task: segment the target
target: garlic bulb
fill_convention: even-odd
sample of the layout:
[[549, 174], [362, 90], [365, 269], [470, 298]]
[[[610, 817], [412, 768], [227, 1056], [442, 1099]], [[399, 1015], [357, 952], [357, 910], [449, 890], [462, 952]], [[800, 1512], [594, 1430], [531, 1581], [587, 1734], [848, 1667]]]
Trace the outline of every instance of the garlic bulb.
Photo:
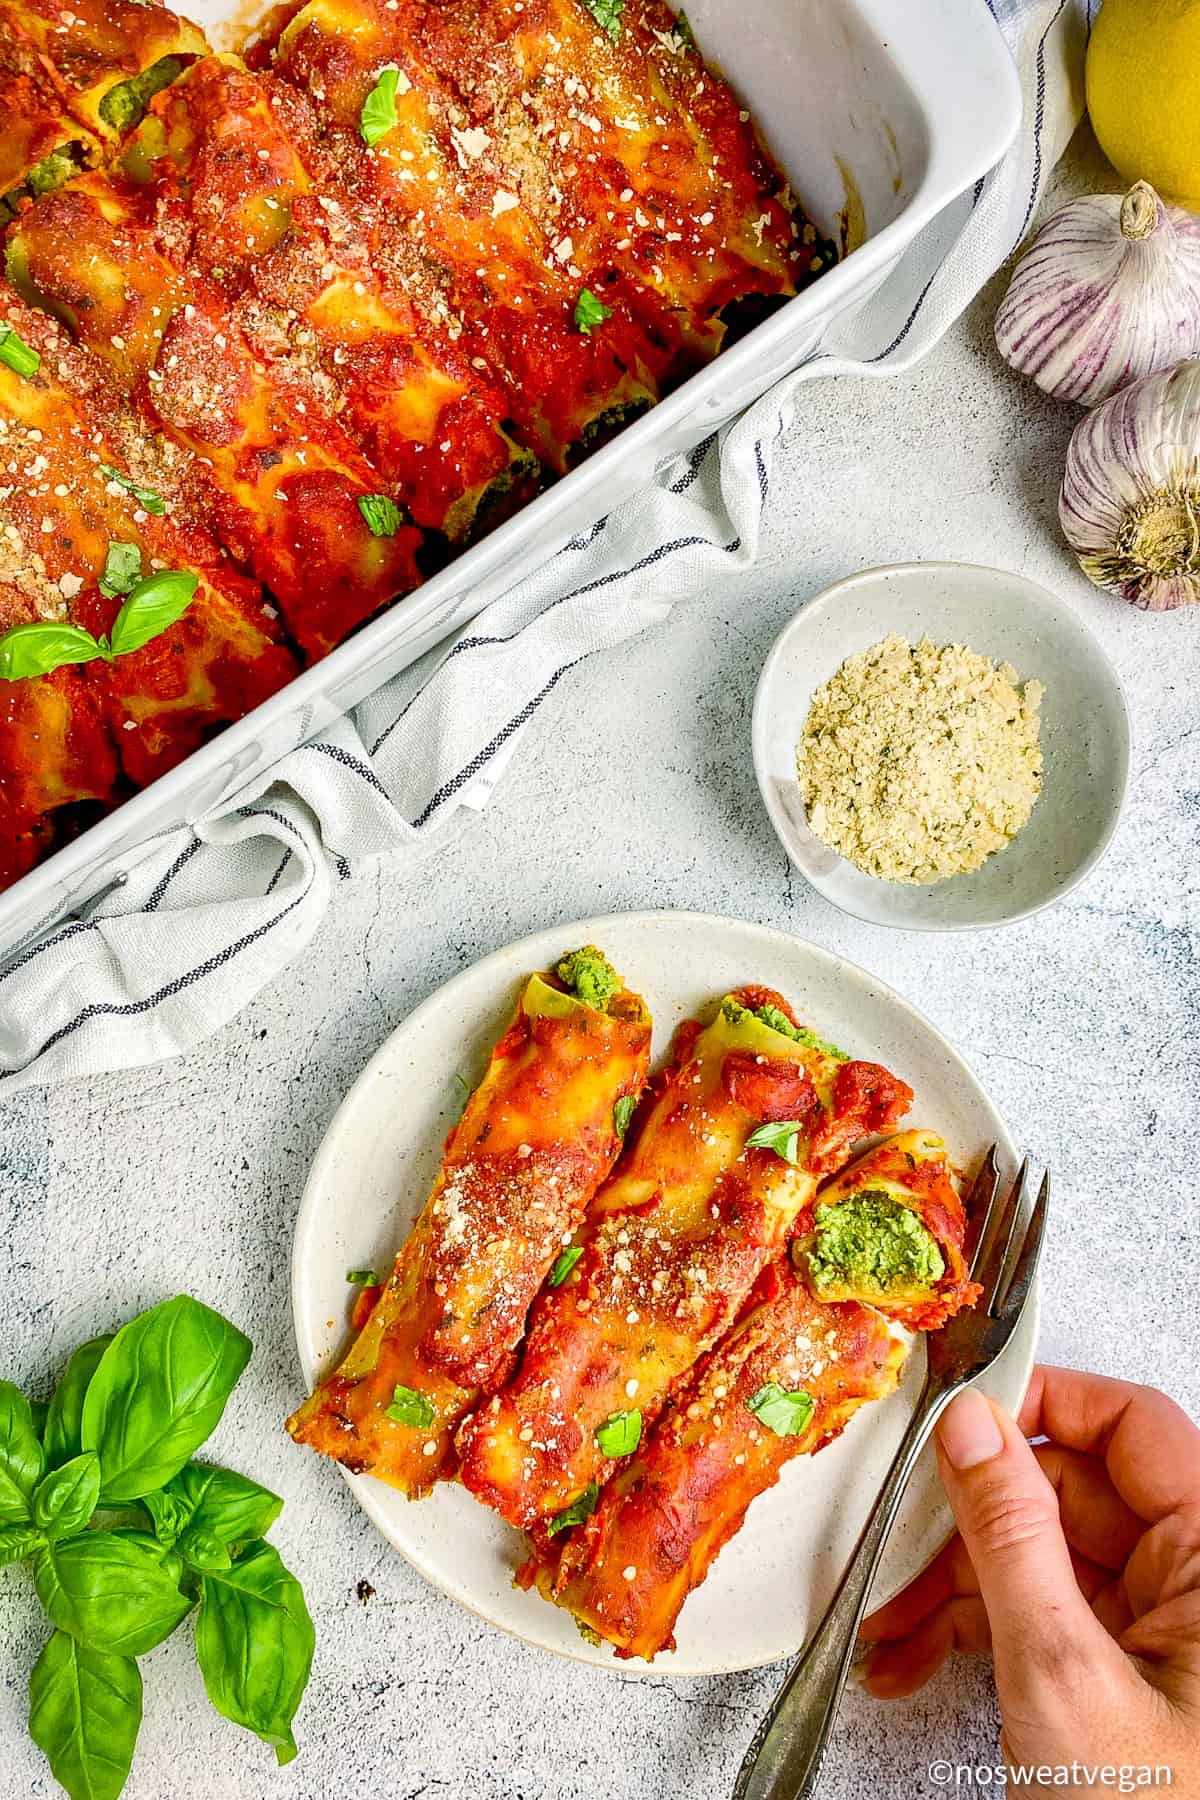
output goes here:
[[1142, 180], [1124, 196], [1087, 196], [1071, 203], [1053, 215], [1017, 266], [995, 323], [996, 342], [1004, 359], [1050, 394], [1091, 406], [1137, 378], [1200, 353], [1200, 217], [1161, 202], [1151, 186]]
[[1087, 578], [1142, 608], [1162, 611], [1200, 600], [1200, 361], [1194, 360], [1138, 380], [1090, 412], [1078, 424], [1070, 441], [1059, 509], [1063, 530]]

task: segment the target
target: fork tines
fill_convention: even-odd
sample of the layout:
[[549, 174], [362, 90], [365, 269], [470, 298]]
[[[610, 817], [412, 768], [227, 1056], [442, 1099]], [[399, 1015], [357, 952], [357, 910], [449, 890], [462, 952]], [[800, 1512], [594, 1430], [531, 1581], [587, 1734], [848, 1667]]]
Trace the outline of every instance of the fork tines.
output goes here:
[[981, 1308], [995, 1318], [1019, 1309], [1024, 1302], [1037, 1262], [1049, 1200], [1049, 1172], [1045, 1172], [1035, 1198], [1030, 1196], [1033, 1184], [1028, 1155], [1023, 1160], [1012, 1182], [1001, 1187], [993, 1144], [968, 1199], [969, 1216], [980, 1218], [979, 1207], [984, 1208], [971, 1268], [972, 1278], [982, 1286]]

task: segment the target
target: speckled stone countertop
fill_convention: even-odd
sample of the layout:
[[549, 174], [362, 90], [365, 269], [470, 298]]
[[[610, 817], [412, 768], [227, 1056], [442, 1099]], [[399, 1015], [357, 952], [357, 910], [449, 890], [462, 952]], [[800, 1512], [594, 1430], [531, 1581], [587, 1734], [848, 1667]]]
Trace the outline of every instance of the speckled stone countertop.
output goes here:
[[[287, 1496], [274, 1539], [302, 1577], [318, 1629], [318, 1660], [297, 1724], [301, 1758], [281, 1772], [264, 1746], [210, 1712], [187, 1643], [171, 1641], [145, 1660], [146, 1712], [128, 1800], [376, 1800], [677, 1800], [724, 1795], [779, 1671], [703, 1680], [598, 1675], [512, 1641], [433, 1591], [374, 1533], [336, 1472], [292, 1448], [280, 1423], [300, 1393], [288, 1300], [290, 1242], [306, 1168], [338, 1101], [387, 1032], [444, 979], [517, 935], [599, 911], [671, 906], [708, 910], [784, 927], [866, 964], [916, 1002], [967, 1054], [1029, 1150], [1055, 1170], [1058, 1209], [1045, 1267], [1042, 1356], [1160, 1385], [1200, 1416], [1196, 1131], [1200, 1108], [1200, 611], [1148, 617], [1088, 588], [1058, 538], [1055, 498], [1073, 415], [1008, 375], [990, 344], [995, 283], [916, 374], [890, 383], [832, 381], [807, 388], [803, 422], [780, 453], [760, 565], [695, 598], [652, 634], [579, 668], [545, 706], [490, 807], [431, 865], [365, 864], [343, 888], [310, 953], [219, 1035], [181, 1062], [26, 1095], [0, 1110], [0, 1314], [6, 1375], [41, 1391], [72, 1344], [175, 1291], [190, 1291], [225, 1311], [253, 1334], [257, 1353], [209, 1449]], [[759, 803], [749, 752], [750, 708], [759, 667], [776, 633], [807, 596], [852, 569], [914, 557], [969, 560], [1020, 569], [1071, 599], [1099, 635], [1126, 681], [1135, 727], [1135, 772], [1127, 815], [1104, 865], [1067, 901], [1023, 925], [950, 939], [866, 927], [834, 911], [791, 873]], [[942, 1792], [927, 1778], [929, 1760], [994, 1762], [997, 1715], [988, 1667], [962, 1660], [911, 1702], [886, 1707], [849, 1693], [822, 1792], [831, 1800], [909, 1800]], [[43, 1632], [25, 1572], [0, 1576], [0, 1792], [10, 1797], [59, 1793], [25, 1733], [26, 1680]], [[1072, 175], [1108, 185], [1075, 154]]]

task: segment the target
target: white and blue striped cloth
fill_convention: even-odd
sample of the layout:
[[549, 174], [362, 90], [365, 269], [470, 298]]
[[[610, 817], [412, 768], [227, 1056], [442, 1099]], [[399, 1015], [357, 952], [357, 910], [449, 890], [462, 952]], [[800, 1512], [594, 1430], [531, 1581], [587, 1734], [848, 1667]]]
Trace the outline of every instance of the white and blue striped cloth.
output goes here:
[[1026, 233], [1042, 188], [1079, 118], [1089, 0], [987, 0], [1018, 64], [1025, 100], [1023, 128], [1000, 166], [929, 225], [867, 305], [834, 329], [812, 360], [685, 460], [660, 470], [654, 483], [474, 620], [456, 641], [393, 680], [321, 738], [293, 752], [234, 805], [156, 840], [119, 889], [0, 966], [0, 1097], [31, 1083], [152, 1062], [184, 1051], [227, 1020], [305, 947], [356, 859], [384, 854], [425, 854], [463, 808], [481, 809], [542, 701], [584, 659], [661, 622], [675, 603], [755, 558], [776, 444], [793, 419], [802, 382], [833, 370], [889, 375], [909, 367], [927, 352]]

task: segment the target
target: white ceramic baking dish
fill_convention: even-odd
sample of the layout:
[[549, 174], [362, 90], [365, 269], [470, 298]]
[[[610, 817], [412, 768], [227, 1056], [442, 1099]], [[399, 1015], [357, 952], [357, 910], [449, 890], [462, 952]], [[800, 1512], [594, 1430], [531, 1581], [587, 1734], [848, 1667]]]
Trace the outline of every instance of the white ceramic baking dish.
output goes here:
[[[0, 952], [8, 952], [109, 886], [153, 835], [203, 815], [456, 628], [644, 483], [661, 462], [698, 443], [804, 360], [832, 319], [853, 309], [877, 286], [921, 227], [996, 162], [1016, 129], [1021, 106], [1015, 71], [983, 0], [686, 0], [697, 42], [737, 88], [808, 212], [822, 231], [836, 239], [848, 219], [853, 247], [840, 263], [576, 470], [320, 663], [0, 895]], [[234, 34], [231, 9], [220, 0], [182, 6], [219, 41]]]

